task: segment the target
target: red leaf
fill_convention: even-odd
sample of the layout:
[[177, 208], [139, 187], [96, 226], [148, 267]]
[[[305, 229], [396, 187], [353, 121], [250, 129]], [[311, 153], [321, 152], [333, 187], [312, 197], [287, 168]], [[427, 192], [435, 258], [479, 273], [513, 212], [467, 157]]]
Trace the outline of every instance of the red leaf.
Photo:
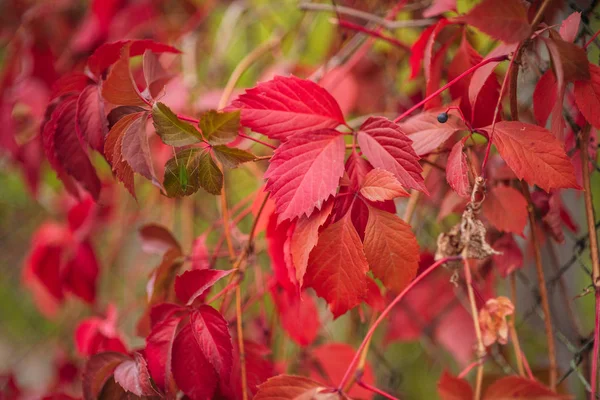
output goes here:
[[141, 117], [134, 120], [126, 129], [122, 141], [122, 159], [127, 162], [133, 171], [143, 176], [154, 183], [158, 188], [162, 187], [155, 175], [150, 153], [150, 148], [146, 131], [146, 125], [147, 113], [143, 113]]
[[276, 76], [273, 80], [259, 84], [254, 88], [248, 90], [232, 103], [232, 107], [241, 108], [241, 119], [242, 125], [273, 139], [286, 140], [293, 135], [328, 128], [333, 128], [345, 123], [344, 118], [339, 106], [333, 97], [324, 89], [312, 81], [300, 79], [294, 76], [286, 77]]
[[[472, 105], [475, 104], [483, 87], [485, 84], [493, 74], [495, 69], [500, 62], [499, 60], [494, 62], [490, 62], [479, 68], [473, 73], [469, 87], [469, 99]], [[485, 57], [486, 60], [495, 57], [512, 53], [516, 50], [517, 44], [500, 44]]]
[[270, 217], [266, 232], [266, 236], [268, 243], [268, 252], [271, 259], [271, 265], [277, 281], [281, 286], [291, 293], [296, 293], [298, 290], [297, 281], [295, 277], [295, 271], [292, 266], [287, 261], [287, 255], [284, 248], [288, 239], [288, 233], [292, 225], [288, 220], [278, 225], [277, 222], [277, 214], [273, 213]]
[[369, 269], [360, 238], [353, 225], [349, 213], [344, 217], [321, 232], [317, 245], [311, 252], [305, 278], [305, 286], [314, 288], [318, 296], [326, 300], [335, 318], [345, 313], [350, 309], [359, 304], [366, 293], [366, 273]]
[[325, 223], [331, 213], [334, 201], [328, 201], [317, 213], [313, 213], [310, 217], [301, 216], [297, 221], [290, 239], [290, 251], [294, 266], [296, 279], [300, 288], [302, 288], [310, 253], [317, 244], [319, 228]]
[[[301, 376], [285, 375], [280, 375], [271, 378], [266, 382], [259, 386], [259, 389], [253, 400], [306, 400], [313, 399], [317, 400], [320, 392], [325, 389], [324, 385], [310, 379]], [[333, 392], [326, 400], [334, 400], [340, 397]]]
[[468, 24], [497, 39], [509, 43], [514, 43], [519, 42], [525, 39], [529, 36], [531, 28], [527, 18], [527, 12], [520, 0], [509, 0], [501, 2], [494, 0], [484, 0], [469, 11], [466, 15], [455, 18], [455, 21]]
[[115, 369], [124, 361], [128, 360], [128, 356], [124, 354], [108, 352], [96, 354], [87, 361], [83, 374], [83, 391], [84, 399], [89, 400], [98, 399], [103, 388], [106, 383], [112, 376]]
[[111, 65], [116, 62], [120, 57], [121, 51], [126, 45], [130, 45], [128, 57], [133, 57], [141, 55], [147, 50], [157, 53], [161, 53], [165, 52], [178, 54], [180, 51], [173, 47], [146, 39], [142, 40], [125, 40], [104, 44], [96, 49], [92, 55], [88, 58], [88, 66], [90, 70], [94, 75], [99, 76]]
[[[320, 368], [313, 368], [310, 375], [311, 378], [317, 379], [321, 376], [323, 381], [334, 387], [340, 382], [347, 368], [354, 356], [355, 351], [351, 346], [341, 343], [328, 343], [313, 349], [312, 354], [318, 363]], [[347, 393], [352, 398], [369, 399], [373, 399], [373, 393], [356, 385]], [[361, 380], [366, 383], [374, 385], [374, 376], [370, 365], [367, 361]]]
[[215, 370], [207, 358], [200, 349], [191, 325], [189, 323], [178, 333], [173, 343], [171, 365], [173, 376], [179, 388], [188, 396], [193, 400], [197, 400], [212, 399], [217, 388], [218, 378]]
[[437, 119], [438, 112], [430, 111], [418, 114], [410, 118], [403, 123], [399, 124], [401, 130], [406, 133], [412, 142], [412, 146], [417, 155], [421, 156], [430, 153], [446, 142], [453, 134], [461, 130], [467, 130], [467, 128], [460, 118], [454, 115], [449, 115], [448, 121], [442, 125]]
[[456, 11], [456, 0], [434, 0], [431, 6], [423, 11], [423, 17], [428, 18], [434, 17], [442, 14], [448, 11]]
[[[257, 392], [257, 386], [276, 374], [274, 365], [268, 358], [270, 351], [267, 347], [251, 341], [245, 340], [244, 344], [246, 368], [247, 380], [247, 393], [251, 396]], [[234, 395], [233, 398], [238, 399], [242, 398], [241, 383], [241, 368], [239, 354], [236, 347], [230, 383], [230, 388]]]
[[360, 192], [366, 199], [379, 202], [381, 201], [392, 200], [397, 197], [408, 197], [409, 195], [403, 188], [392, 173], [386, 170], [377, 168], [368, 172], [363, 182]]
[[157, 254], [161, 255], [172, 249], [177, 249], [181, 252], [181, 248], [178, 242], [167, 228], [157, 224], [147, 224], [138, 229], [142, 245], [142, 249], [146, 252], [152, 254]]
[[365, 233], [364, 246], [364, 251], [371, 270], [375, 276], [381, 280], [386, 287], [396, 292], [402, 291], [416, 275], [419, 258], [419, 247], [410, 226], [395, 215], [369, 206], [369, 217]]
[[562, 39], [568, 42], [574, 42], [576, 38], [579, 31], [579, 27], [581, 20], [581, 12], [574, 12], [567, 17], [567, 18], [562, 21], [559, 32]]
[[441, 400], [472, 400], [474, 395], [472, 389], [467, 381], [463, 379], [452, 376], [446, 371], [444, 371], [441, 378], [438, 382], [437, 389]]
[[[472, 47], [467, 38], [466, 31], [463, 30], [461, 43], [448, 67], [448, 81], [455, 79], [468, 69], [481, 62], [482, 58], [480, 54]], [[470, 73], [459, 80], [449, 88], [452, 99], [460, 99], [460, 108], [468, 121], [472, 121], [472, 113], [468, 95], [470, 82], [474, 73]], [[494, 107], [489, 103], [488, 108]]]
[[102, 96], [109, 102], [116, 105], [143, 106], [147, 105], [137, 87], [134, 81], [130, 70], [129, 61], [129, 47], [125, 46], [122, 50], [121, 56], [117, 62], [113, 65], [111, 70], [106, 79], [102, 85]]
[[133, 360], [127, 360], [122, 362], [114, 371], [114, 379], [126, 392], [130, 392], [137, 396], [154, 396], [158, 394], [153, 387], [147, 367], [147, 364], [145, 360], [140, 354], [136, 352]]
[[187, 271], [175, 278], [175, 292], [179, 301], [185, 304], [191, 305], [195, 299], [201, 296], [219, 280], [234, 271], [233, 269], [229, 270], [221, 270], [206, 269], [202, 270], [197, 270]]
[[65, 288], [88, 303], [93, 304], [96, 298], [96, 285], [98, 276], [99, 268], [95, 253], [90, 243], [86, 241], [79, 244], [74, 250], [74, 255], [66, 263], [63, 268], [62, 275], [63, 283]]
[[192, 245], [191, 262], [193, 270], [204, 270], [210, 268], [209, 254], [208, 249], [206, 243], [206, 234], [202, 234], [195, 239]]
[[[574, 169], [561, 144], [550, 132], [541, 127], [514, 121], [501, 121], [496, 124], [493, 136], [493, 141], [502, 157], [519, 179], [525, 179], [528, 183], [536, 185], [547, 191], [553, 188], [571, 188], [580, 189], [574, 174]], [[484, 130], [491, 132], [491, 125]]]
[[385, 300], [381, 293], [380, 289], [376, 282], [371, 278], [367, 276], [367, 293], [364, 300], [367, 304], [377, 311], [381, 311], [385, 308], [386, 304]]
[[292, 340], [301, 346], [309, 346], [316, 338], [321, 325], [319, 318], [319, 314], [314, 300], [308, 293], [304, 293], [302, 296], [297, 293], [290, 293], [286, 291], [281, 291], [275, 286], [271, 292], [280, 320], [282, 326]]
[[551, 113], [554, 106], [557, 101], [557, 83], [554, 74], [551, 70], [547, 70], [542, 76], [536, 85], [533, 95], [533, 99], [534, 113], [537, 123], [541, 125], [545, 125], [549, 116]]
[[471, 125], [478, 127], [490, 124], [494, 121], [494, 114], [496, 114], [496, 121], [502, 120], [501, 105], [496, 109], [500, 90], [500, 84], [495, 74], [491, 74], [480, 89], [471, 105], [472, 111]]
[[[172, 366], [173, 351], [173, 344], [181, 319], [176, 317], [167, 318], [153, 326], [152, 330], [146, 339], [146, 346], [145, 353], [148, 364], [148, 368], [153, 379], [157, 386], [168, 394], [174, 394], [178, 391], [173, 378]], [[194, 339], [188, 324], [188, 331], [193, 341]]]
[[104, 103], [102, 100], [98, 85], [88, 85], [80, 94], [77, 102], [76, 117], [76, 128], [78, 136], [82, 141], [88, 144], [93, 149], [102, 153], [104, 145], [104, 139], [108, 132], [107, 125], [107, 120], [104, 111]]
[[65, 75], [60, 78], [52, 85], [52, 89], [50, 97], [50, 100], [69, 94], [74, 94], [80, 92], [90, 85], [95, 82], [86, 75], [82, 73], [75, 72]]
[[310, 216], [315, 209], [319, 210], [327, 199], [335, 193], [344, 169], [344, 163], [345, 143], [342, 135], [334, 130], [328, 129], [298, 135], [283, 143], [276, 151], [264, 176], [268, 181], [266, 187], [275, 202], [278, 215], [278, 223], [287, 219], [291, 220], [302, 215]]
[[487, 193], [483, 208], [484, 215], [494, 227], [501, 231], [513, 233], [523, 236], [523, 231], [528, 221], [527, 202], [521, 193], [517, 190], [509, 186], [499, 185], [494, 187]]
[[574, 84], [574, 95], [577, 106], [587, 121], [596, 128], [600, 129], [600, 113], [596, 112], [600, 109], [600, 66], [589, 64], [591, 79], [583, 81], [576, 81]]
[[127, 353], [127, 350], [121, 339], [116, 327], [116, 320], [117, 316], [115, 308], [112, 305], [108, 307], [105, 318], [93, 317], [88, 318], [80, 322], [76, 328], [75, 333], [75, 342], [78, 352], [85, 356], [91, 356], [98, 353], [109, 351], [123, 353]]
[[511, 234], [504, 234], [497, 240], [493, 242], [492, 247], [500, 253], [493, 255], [494, 266], [498, 269], [502, 277], [506, 277], [516, 270], [523, 266], [523, 255], [521, 250]]
[[425, 29], [411, 47], [409, 62], [411, 67], [411, 73], [409, 77], [411, 80], [417, 77], [421, 68], [421, 64], [423, 60], [428, 42], [435, 29], [437, 25], [431, 25]]
[[200, 350], [215, 370], [222, 380], [226, 381], [231, 373], [233, 353], [231, 338], [228, 330], [227, 323], [219, 312], [210, 306], [206, 305], [201, 305], [200, 307], [192, 311], [190, 315], [190, 322], [192, 331]]
[[146, 91], [152, 98], [156, 99], [163, 93], [164, 95], [164, 85], [173, 77], [167, 73], [162, 66], [157, 55], [151, 51], [146, 50], [143, 55], [143, 72], [146, 85]]
[[362, 124], [358, 133], [358, 141], [361, 150], [367, 157], [370, 162], [374, 167], [388, 170], [394, 174], [403, 187], [427, 192], [422, 175], [422, 168], [418, 162], [419, 158], [412, 147], [412, 140], [408, 138], [398, 125], [382, 117], [370, 117]]
[[470, 196], [471, 192], [471, 187], [469, 179], [467, 160], [466, 156], [463, 151], [464, 147], [463, 141], [461, 140], [454, 145], [448, 157], [446, 168], [446, 179], [451, 188], [461, 197], [466, 198]]
[[571, 399], [572, 397], [568, 395], [560, 395], [552, 391], [538, 382], [521, 377], [515, 376], [508, 376], [500, 379], [491, 384], [487, 389], [485, 393], [484, 400], [526, 399], [549, 400], [562, 400]]
[[[446, 56], [454, 40], [454, 35], [440, 35], [446, 26], [449, 25], [449, 21], [442, 17], [437, 24], [426, 46], [424, 57], [424, 73], [426, 82], [425, 89], [426, 96], [430, 96], [440, 87]], [[441, 106], [441, 98], [438, 96], [434, 96], [425, 103], [425, 109], [429, 109]], [[434, 49], [439, 35], [443, 43], [434, 54]]]

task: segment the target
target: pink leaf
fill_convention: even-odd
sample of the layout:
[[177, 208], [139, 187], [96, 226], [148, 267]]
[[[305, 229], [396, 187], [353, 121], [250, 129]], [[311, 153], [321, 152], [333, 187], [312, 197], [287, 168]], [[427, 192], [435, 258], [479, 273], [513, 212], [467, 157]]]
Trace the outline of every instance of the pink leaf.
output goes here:
[[125, 391], [130, 392], [137, 396], [154, 396], [158, 394], [152, 385], [150, 375], [147, 368], [147, 364], [144, 358], [140, 354], [136, 352], [133, 360], [127, 360], [122, 362], [114, 371], [114, 379]]
[[[502, 157], [519, 179], [525, 179], [528, 183], [536, 185], [547, 191], [553, 188], [572, 188], [579, 189], [574, 172], [574, 169], [560, 142], [548, 131], [541, 127], [514, 121], [504, 121], [496, 123], [493, 137], [493, 141]], [[491, 125], [484, 130], [491, 132]]]
[[448, 157], [446, 168], [446, 178], [451, 188], [460, 196], [465, 198], [470, 196], [471, 190], [468, 171], [467, 158], [463, 151], [464, 147], [463, 141], [461, 140], [454, 145]]
[[581, 12], [574, 12], [567, 17], [567, 18], [562, 21], [559, 32], [562, 39], [568, 42], [574, 42], [576, 38], [579, 31], [579, 27], [581, 20]]
[[393, 173], [404, 188], [418, 190], [428, 193], [422, 176], [422, 168], [418, 162], [419, 158], [412, 147], [412, 140], [408, 138], [398, 125], [382, 117], [370, 117], [361, 126], [358, 135], [358, 142], [362, 151], [374, 167], [384, 169]]
[[296, 134], [306, 133], [326, 128], [333, 128], [345, 123], [344, 118], [339, 106], [333, 97], [324, 89], [312, 81], [304, 80], [294, 76], [286, 77], [276, 76], [273, 80], [259, 84], [254, 88], [248, 90], [232, 103], [233, 107], [241, 108], [241, 119], [242, 125], [273, 139], [286, 140]]
[[82, 383], [84, 399], [88, 400], [97, 399], [106, 383], [112, 376], [115, 369], [124, 361], [128, 360], [128, 356], [124, 354], [108, 352], [97, 354], [89, 359], [86, 364], [83, 372]]
[[264, 176], [268, 181], [265, 189], [270, 191], [278, 213], [278, 222], [288, 219], [293, 219], [302, 215], [310, 216], [315, 209], [320, 209], [325, 201], [335, 193], [344, 169], [344, 159], [345, 145], [343, 136], [334, 130], [328, 129], [298, 135], [283, 143], [276, 151]]
[[218, 281], [235, 270], [232, 269], [228, 270], [221, 270], [205, 269], [203, 270], [193, 270], [184, 272], [183, 274], [176, 277], [175, 282], [175, 292], [179, 301], [185, 304], [191, 305], [195, 299], [201, 296]]
[[407, 197], [408, 194], [392, 173], [386, 170], [377, 168], [368, 172], [363, 182], [360, 192], [366, 199], [379, 202], [393, 199], [399, 197]]
[[270, 217], [266, 230], [266, 236], [268, 244], [268, 252], [271, 259], [271, 265], [277, 281], [281, 286], [291, 293], [296, 293], [298, 290], [298, 284], [295, 275], [295, 271], [292, 264], [288, 262], [289, 260], [289, 254], [286, 250], [286, 245], [288, 241], [288, 234], [293, 224], [286, 220], [277, 225], [277, 214], [273, 213]]
[[103, 153], [104, 140], [108, 132], [107, 121], [104, 111], [104, 103], [102, 100], [98, 85], [88, 85], [80, 94], [77, 102], [76, 117], [76, 128], [79, 138], [93, 149]]
[[399, 125], [401, 130], [407, 134], [409, 139], [413, 141], [412, 146], [417, 155], [422, 156], [432, 152], [447, 141], [452, 135], [461, 130], [467, 130], [466, 126], [458, 116], [450, 114], [448, 120], [442, 124], [437, 119], [438, 112], [432, 111], [428, 111], [415, 115]]
[[134, 120], [126, 129], [122, 141], [122, 156], [124, 161], [128, 163], [133, 171], [143, 176], [154, 183], [158, 187], [162, 187], [155, 175], [154, 168], [152, 162], [150, 148], [146, 131], [146, 127], [147, 113], [143, 113], [141, 117]]
[[351, 221], [349, 213], [337, 222], [329, 226], [321, 233], [316, 247], [311, 252], [307, 269], [304, 279], [306, 287], [313, 287], [318, 295], [326, 300], [332, 312], [336, 318], [360, 303], [366, 292], [366, 273], [369, 268], [359, 236]]

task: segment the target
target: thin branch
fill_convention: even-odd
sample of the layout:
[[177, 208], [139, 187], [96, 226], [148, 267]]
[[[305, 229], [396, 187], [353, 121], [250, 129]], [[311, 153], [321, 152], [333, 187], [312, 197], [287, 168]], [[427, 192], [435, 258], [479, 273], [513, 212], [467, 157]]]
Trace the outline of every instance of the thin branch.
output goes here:
[[512, 344], [514, 349], [516, 362], [518, 371], [521, 376], [525, 376], [522, 353], [515, 325], [514, 315], [516, 315], [517, 303], [516, 276], [512, 272], [510, 275], [511, 299], [512, 304], [513, 302], [514, 312], [513, 317], [509, 321], [509, 326]]
[[410, 51], [410, 46], [393, 37], [384, 34], [377, 30], [373, 30], [357, 24], [344, 20], [332, 19], [332, 22], [340, 26], [340, 27], [349, 29], [363, 33], [376, 38], [381, 39], [397, 47], [406, 51]]
[[399, 399], [385, 392], [378, 388], [366, 383], [361, 380], [357, 380], [357, 384], [367, 390], [377, 394], [388, 399], [393, 400], [399, 400]]
[[241, 133], [239, 133], [238, 136], [255, 142], [270, 148], [272, 149], [276, 149], [276, 146], [274, 146], [270, 144], [255, 138]]
[[[468, 258], [463, 258], [464, 271], [468, 296], [477, 342], [477, 358], [481, 360], [485, 356], [486, 350], [483, 342], [481, 330], [479, 323], [478, 314], [470, 269]], [[483, 376], [483, 364], [481, 361], [477, 366], [477, 371], [474, 400], [480, 400], [481, 396]]]

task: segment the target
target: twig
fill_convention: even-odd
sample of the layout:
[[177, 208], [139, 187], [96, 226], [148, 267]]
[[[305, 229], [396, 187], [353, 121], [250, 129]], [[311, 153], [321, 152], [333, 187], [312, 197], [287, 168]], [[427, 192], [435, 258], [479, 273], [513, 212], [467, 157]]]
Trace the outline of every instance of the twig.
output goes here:
[[276, 147], [272, 145], [258, 139], [254, 138], [250, 136], [244, 135], [246, 134], [239, 133], [238, 136], [255, 142], [263, 145], [272, 149], [276, 149]]
[[353, 358], [348, 366], [342, 379], [338, 385], [338, 389], [340, 392], [347, 382], [349, 378], [354, 366], [360, 358], [362, 351], [366, 346], [367, 343], [373, 335], [378, 326], [387, 316], [393, 307], [401, 301], [413, 287], [424, 279], [437, 268], [449, 261], [455, 261], [463, 258], [459, 256], [455, 256], [451, 257], [447, 257], [437, 261], [419, 275], [399, 294], [393, 300], [384, 310], [373, 324], [365, 336], [361, 344], [357, 350]]
[[332, 19], [332, 22], [338, 24], [340, 27], [349, 29], [364, 33], [370, 36], [378, 38], [383, 40], [393, 45], [406, 51], [410, 51], [410, 46], [404, 43], [393, 37], [384, 34], [377, 30], [373, 30], [357, 24], [348, 21], [342, 20]]
[[[471, 311], [477, 342], [477, 353], [476, 355], [478, 359], [482, 359], [485, 355], [486, 352], [482, 337], [481, 329], [479, 324], [478, 313], [472, 282], [471, 272], [470, 270], [469, 261], [467, 258], [463, 258], [464, 272]], [[481, 361], [477, 366], [477, 371], [474, 400], [481, 400], [481, 395], [483, 376], [483, 364]]]
[[362, 380], [358, 380], [357, 383], [360, 386], [366, 389], [367, 390], [377, 394], [388, 399], [393, 400], [399, 400], [399, 399], [385, 392], [380, 389], [364, 382]]
[[516, 278], [515, 273], [510, 273], [511, 301], [514, 307], [514, 311], [513, 318], [510, 318], [509, 322], [509, 326], [511, 338], [513, 345], [517, 367], [518, 371], [521, 376], [525, 376], [525, 370], [524, 372], [522, 353], [517, 333], [515, 326], [515, 322], [514, 317], [516, 315], [517, 301]]
[[536, 227], [535, 212], [528, 185], [525, 181], [521, 181], [522, 191], [528, 203], [528, 210], [531, 233], [531, 239], [534, 251], [534, 255], [539, 288], [539, 292], [543, 311], [545, 328], [547, 338], [548, 348], [549, 365], [550, 369], [549, 374], [549, 385], [552, 390], [556, 390], [557, 372], [557, 364], [554, 337], [552, 326], [548, 296], [544, 274], [540, 249], [536, 231]]

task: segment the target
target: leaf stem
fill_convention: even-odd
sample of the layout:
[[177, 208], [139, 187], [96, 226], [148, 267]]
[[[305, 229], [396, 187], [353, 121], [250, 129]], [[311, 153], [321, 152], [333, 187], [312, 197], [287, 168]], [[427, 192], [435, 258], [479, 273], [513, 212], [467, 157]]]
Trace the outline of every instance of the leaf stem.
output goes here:
[[557, 376], [557, 364], [554, 337], [552, 326], [550, 309], [542, 262], [540, 247], [536, 229], [536, 225], [535, 212], [528, 185], [525, 181], [521, 181], [522, 191], [528, 203], [528, 210], [531, 233], [531, 239], [534, 251], [534, 255], [540, 295], [544, 317], [545, 330], [547, 338], [549, 365], [550, 369], [549, 374], [549, 385], [552, 390], [556, 390]]
[[274, 146], [265, 142], [250, 136], [240, 133], [239, 132], [238, 136], [255, 142], [263, 145], [272, 149], [276, 149], [276, 146]]
[[463, 258], [460, 256], [453, 256], [451, 257], [447, 257], [437, 261], [419, 275], [399, 294], [391, 302], [384, 310], [370, 328], [356, 352], [353, 358], [349, 364], [342, 379], [338, 385], [338, 391], [342, 392], [342, 388], [346, 385], [354, 366], [358, 361], [361, 356], [363, 350], [374, 333], [379, 324], [385, 319], [393, 307], [397, 304], [409, 293], [412, 288], [440, 266], [449, 261], [455, 261]]
[[377, 394], [385, 398], [392, 400], [399, 400], [399, 399], [385, 392], [378, 388], [364, 382], [360, 379], [358, 381], [357, 379], [357, 384], [367, 390]]
[[468, 296], [477, 342], [477, 351], [476, 358], [480, 361], [477, 366], [477, 370], [474, 400], [481, 400], [481, 395], [483, 376], [483, 363], [481, 361], [487, 352], [483, 343], [482, 335], [478, 317], [478, 312], [476, 304], [475, 296], [472, 284], [472, 279], [469, 262], [468, 258], [463, 258], [464, 271]]
[[437, 96], [460, 80], [467, 76], [478, 69], [492, 62], [499, 62], [504, 61], [508, 59], [508, 54], [498, 56], [482, 60], [482, 61], [468, 69], [433, 93], [406, 111], [395, 119], [394, 122], [397, 123], [407, 117], [413, 112], [429, 101]]

